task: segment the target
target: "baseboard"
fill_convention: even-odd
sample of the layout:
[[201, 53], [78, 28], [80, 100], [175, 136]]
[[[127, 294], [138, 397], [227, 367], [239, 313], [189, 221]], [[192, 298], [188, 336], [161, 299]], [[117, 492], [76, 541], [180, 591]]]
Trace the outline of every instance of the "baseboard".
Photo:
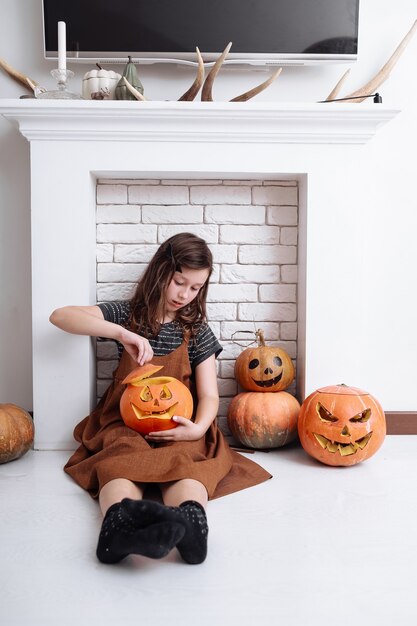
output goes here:
[[407, 411], [386, 411], [387, 434], [394, 435], [413, 435], [417, 434], [417, 412]]

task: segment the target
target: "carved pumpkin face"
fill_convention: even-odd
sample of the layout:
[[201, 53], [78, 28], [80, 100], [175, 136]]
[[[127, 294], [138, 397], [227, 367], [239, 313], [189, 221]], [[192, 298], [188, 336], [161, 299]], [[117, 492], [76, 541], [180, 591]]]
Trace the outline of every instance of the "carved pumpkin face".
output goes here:
[[298, 425], [299, 437], [304, 450], [313, 457], [327, 465], [338, 466], [348, 466], [356, 464], [372, 456], [382, 444], [386, 433], [385, 415], [378, 401], [368, 393], [359, 389], [342, 385], [338, 385], [322, 388], [314, 392], [303, 402], [300, 413]]
[[152, 376], [163, 367], [149, 363], [133, 370], [122, 382], [127, 385], [120, 401], [120, 410], [122, 418], [126, 425], [143, 435], [153, 432], [175, 428], [178, 424], [171, 419], [175, 414], [191, 420], [193, 409], [193, 400], [190, 390], [180, 381], [170, 376]]
[[263, 334], [263, 330], [258, 330], [256, 334], [258, 341], [258, 346], [252, 348], [250, 347], [245, 350], [237, 357], [235, 365], [235, 377], [238, 383], [247, 391], [268, 392], [282, 391], [290, 385], [294, 378], [294, 367], [291, 359], [285, 350], [276, 346], [269, 346], [265, 345]]

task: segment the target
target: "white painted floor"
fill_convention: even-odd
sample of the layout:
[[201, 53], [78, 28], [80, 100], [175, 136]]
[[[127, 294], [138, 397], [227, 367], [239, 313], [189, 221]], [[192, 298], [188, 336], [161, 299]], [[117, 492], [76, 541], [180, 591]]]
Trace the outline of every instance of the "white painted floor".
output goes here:
[[151, 626], [189, 624], [195, 626], [217, 625], [350, 626], [409, 626], [417, 624], [416, 560], [417, 556], [417, 436], [389, 436], [380, 450], [372, 459], [351, 468], [331, 468], [314, 462], [298, 446], [249, 455], [275, 475], [273, 479], [261, 485], [209, 503], [209, 556], [204, 564], [193, 567], [182, 562], [174, 551], [161, 562], [134, 556], [115, 566], [102, 565], [95, 558], [95, 546], [101, 518], [96, 504], [61, 471], [68, 452], [30, 452], [21, 459], [0, 466], [0, 622], [1, 626], [98, 625]]

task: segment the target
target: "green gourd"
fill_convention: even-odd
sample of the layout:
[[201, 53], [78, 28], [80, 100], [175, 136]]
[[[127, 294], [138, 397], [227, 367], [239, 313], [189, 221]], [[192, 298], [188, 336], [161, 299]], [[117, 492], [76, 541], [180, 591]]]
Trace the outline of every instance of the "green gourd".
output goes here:
[[132, 60], [131, 56], [128, 57], [128, 62], [125, 67], [123, 72], [122, 77], [118, 83], [115, 90], [115, 96], [116, 100], [136, 100], [135, 96], [130, 92], [124, 82], [123, 77], [138, 91], [143, 94], [144, 90], [140, 80], [139, 79], [136, 68]]

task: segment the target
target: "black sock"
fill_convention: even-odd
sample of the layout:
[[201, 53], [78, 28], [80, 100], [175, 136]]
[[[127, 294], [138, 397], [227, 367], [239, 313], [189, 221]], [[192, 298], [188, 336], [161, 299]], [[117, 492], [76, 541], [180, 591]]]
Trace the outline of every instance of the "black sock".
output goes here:
[[136, 500], [126, 498], [121, 501], [122, 509], [134, 520], [138, 527], [144, 527], [157, 522], [179, 522], [177, 510], [172, 507], [167, 506], [156, 501], [144, 499], [142, 500]]
[[[104, 563], [117, 563], [130, 554], [138, 554], [152, 558], [162, 558], [168, 554], [184, 535], [184, 525], [172, 519], [164, 519], [163, 514], [168, 507], [149, 501], [136, 501], [125, 498], [122, 502], [112, 505], [106, 513], [101, 529], [96, 553], [99, 560]], [[174, 517], [171, 511], [169, 517]]]
[[186, 531], [184, 536], [177, 545], [178, 550], [181, 556], [187, 563], [194, 564], [199, 564], [203, 562], [207, 555], [208, 526], [206, 514], [202, 505], [195, 501], [190, 500], [182, 503], [178, 509], [185, 524]]

